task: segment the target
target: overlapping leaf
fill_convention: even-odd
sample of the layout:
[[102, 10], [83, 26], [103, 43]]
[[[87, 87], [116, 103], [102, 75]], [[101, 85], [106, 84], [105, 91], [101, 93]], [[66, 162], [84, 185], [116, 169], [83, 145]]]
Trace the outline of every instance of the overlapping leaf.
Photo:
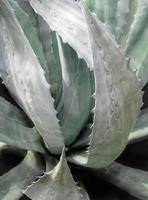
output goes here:
[[3, 200], [9, 200], [13, 199], [18, 200], [23, 194], [23, 192], [27, 187], [29, 185], [34, 181], [36, 180], [37, 176], [39, 176], [41, 175], [43, 171], [43, 167], [41, 163], [39, 161], [39, 156], [30, 151], [29, 150], [23, 161], [17, 166], [0, 177], [0, 199]]
[[22, 111], [17, 108], [2, 98], [0, 98], [0, 141], [12, 146], [24, 149], [37, 151], [42, 153], [46, 150], [44, 150], [44, 146], [42, 140], [37, 131], [34, 127], [29, 127], [28, 124], [28, 120], [27, 118]]
[[60, 120], [61, 130], [62, 130], [66, 145], [67, 144], [68, 145], [75, 141], [84, 125], [87, 121], [91, 110], [91, 97], [92, 93], [91, 89], [91, 83], [90, 72], [84, 60], [78, 58], [76, 53], [69, 45], [65, 44], [64, 45], [60, 39], [59, 40], [59, 47], [61, 63], [62, 68], [63, 86], [63, 106], [61, 111], [58, 116]]
[[58, 47], [56, 37], [56, 33], [52, 32], [49, 27], [43, 19], [34, 13], [34, 12], [28, 1], [10, 0], [9, 0], [10, 4], [14, 10], [17, 18], [25, 34], [41, 65], [45, 72], [45, 75], [46, 79], [51, 86], [50, 91], [55, 100], [55, 106], [57, 107], [58, 103], [59, 103], [62, 92], [62, 86], [61, 84], [62, 80], [59, 55], [58, 52]]
[[[61, 100], [61, 105], [58, 105], [58, 109], [59, 111], [61, 106], [63, 107], [59, 115], [59, 118], [61, 122], [62, 130], [65, 140], [66, 144], [72, 143], [78, 135], [80, 131], [87, 119], [90, 111], [91, 101], [91, 90], [89, 70], [86, 65], [84, 61], [80, 60], [79, 59], [73, 49], [63, 44], [63, 49], [61, 48], [61, 59], [63, 75], [63, 97]], [[51, 89], [57, 103], [61, 94], [60, 90], [62, 89], [62, 79], [58, 76], [61, 64], [58, 58], [58, 51], [56, 43], [56, 37], [55, 33], [51, 31], [49, 27], [44, 20], [40, 17], [36, 17], [36, 27], [34, 27], [29, 16], [23, 11], [19, 5], [23, 6], [28, 3], [18, 2], [19, 4], [15, 1], [9, 0], [9, 1], [14, 9], [18, 20], [32, 47], [45, 71], [46, 78], [51, 85]], [[85, 95], [84, 95], [83, 91], [85, 91]], [[56, 99], [56, 95], [59, 96]], [[36, 34], [38, 30], [38, 35]], [[64, 75], [67, 73], [67, 76]], [[37, 23], [38, 19], [38, 25]]]
[[90, 9], [91, 10], [96, 13], [99, 18], [105, 23], [107, 27], [112, 33], [115, 39], [119, 44], [122, 50], [125, 54], [125, 55], [131, 59], [130, 62], [130, 66], [133, 70], [137, 70], [137, 75], [140, 80], [141, 78], [141, 85], [143, 86], [148, 80], [148, 70], [147, 66], [148, 62], [148, 46], [146, 40], [147, 42], [148, 34], [148, 27], [147, 23], [148, 17], [148, 1], [146, 0], [140, 0], [142, 1], [134, 0], [116, 0], [111, 1], [105, 0], [101, 1], [95, 0], [84, 0], [84, 1]]
[[42, 18], [38, 16], [38, 32], [40, 40], [42, 43], [43, 48], [45, 56], [47, 61], [48, 71], [47, 75], [45, 74], [51, 85], [51, 88], [50, 88], [52, 96], [54, 97], [55, 101], [55, 105], [57, 109], [58, 113], [59, 112], [63, 104], [62, 97], [60, 96], [64, 95], [62, 93], [62, 79], [61, 66], [58, 48], [58, 44], [56, 34], [55, 32], [52, 32], [48, 25]]
[[64, 145], [62, 136], [54, 108], [53, 104], [53, 100], [49, 92], [49, 86], [44, 76], [44, 73], [31, 47], [15, 17], [14, 13], [7, 1], [0, 1], [0, 24], [1, 28], [0, 37], [0, 72], [3, 80], [6, 86], [9, 90], [18, 103], [24, 110], [33, 121], [37, 129], [42, 136], [46, 145], [52, 153], [60, 153]]
[[139, 105], [141, 105], [140, 96], [137, 81], [135, 76], [127, 67], [128, 63], [108, 33], [104, 25], [84, 7], [81, 1], [77, 2], [78, 1], [64, 0], [63, 1], [57, 0], [48, 1], [30, 0], [31, 4], [35, 11], [41, 15], [45, 19], [52, 29], [57, 31], [57, 32], [77, 53], [81, 57], [85, 60], [90, 68], [94, 71], [95, 81], [95, 92], [94, 96], [95, 100], [94, 117], [92, 128], [92, 133], [90, 139], [90, 143], [88, 151], [84, 151], [71, 155], [71, 160], [75, 163], [95, 168], [104, 167], [108, 165], [116, 158], [126, 145], [129, 132], [137, 116], [139, 109]]
[[148, 33], [148, 26], [147, 22], [148, 18], [148, 1], [146, 0], [141, 0], [143, 1], [138, 1], [137, 10], [136, 14], [135, 15], [134, 20], [132, 25], [127, 39], [126, 44], [124, 51], [125, 51], [125, 55], [131, 58], [131, 60], [130, 64], [132, 68], [137, 70], [137, 74], [141, 80], [142, 87], [147, 81], [148, 83], [148, 66], [147, 68], [148, 60], [148, 47], [147, 43]]
[[[85, 196], [85, 192], [82, 191], [82, 194], [81, 192], [74, 181], [69, 169], [64, 153], [64, 151], [59, 162], [54, 169], [50, 171], [45, 173], [43, 177], [29, 187], [28, 188], [25, 193], [27, 196], [33, 200], [51, 200], [49, 199], [58, 200], [83, 200], [83, 193]], [[87, 198], [88, 200], [88, 196], [86, 194]]]

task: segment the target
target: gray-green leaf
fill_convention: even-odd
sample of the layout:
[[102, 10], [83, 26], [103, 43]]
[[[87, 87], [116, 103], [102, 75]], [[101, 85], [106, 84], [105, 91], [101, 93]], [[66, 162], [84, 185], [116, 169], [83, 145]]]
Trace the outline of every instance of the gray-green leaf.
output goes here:
[[92, 127], [92, 135], [91, 133], [89, 148], [85, 151], [71, 155], [71, 161], [88, 167], [97, 168], [104, 167], [110, 164], [122, 151], [126, 146], [130, 130], [136, 120], [141, 104], [141, 96], [136, 77], [132, 71], [128, 69], [128, 62], [121, 53], [115, 42], [111, 37], [106, 28], [101, 21], [87, 10], [81, 1], [67, 0], [48, 1], [30, 0], [31, 4], [35, 11], [41, 15], [45, 19], [52, 29], [57, 31], [57, 32], [77, 53], [81, 57], [86, 61], [89, 67], [93, 70], [95, 79], [95, 92], [94, 97], [95, 101], [94, 114], [94, 119]]
[[130, 66], [133, 70], [137, 70], [137, 75], [141, 82], [142, 87], [148, 80], [148, 47], [147, 43], [148, 33], [148, 0], [109, 0], [84, 0], [90, 10], [94, 12], [104, 23], [108, 29], [113, 35], [115, 39], [126, 56], [130, 58]]
[[41, 163], [39, 161], [39, 156], [30, 151], [29, 150], [23, 161], [17, 166], [0, 177], [0, 199], [3, 200], [19, 200], [19, 198], [23, 195], [23, 191], [27, 188], [27, 186], [31, 184], [37, 177], [41, 175], [43, 171], [42, 167], [43, 167]]
[[43, 152], [45, 151], [42, 139], [39, 134], [35, 128], [36, 127], [29, 127], [28, 124], [28, 120], [24, 113], [16, 107], [11, 104], [4, 99], [0, 97], [0, 141], [12, 146], [28, 150], [32, 150], [40, 152], [44, 153]]
[[65, 44], [64, 45], [60, 39], [59, 40], [59, 49], [62, 69], [63, 85], [63, 105], [62, 109], [59, 114], [58, 117], [60, 120], [61, 129], [65, 140], [65, 144], [69, 145], [69, 144], [73, 143], [78, 136], [85, 123], [87, 122], [91, 108], [91, 103], [92, 95], [91, 86], [90, 73], [89, 69], [84, 61], [84, 60], [78, 58], [76, 53], [69, 45]]
[[64, 145], [63, 139], [56, 115], [57, 114], [54, 108], [53, 103], [53, 99], [49, 91], [49, 86], [44, 76], [44, 72], [39, 63], [32, 49], [21, 28], [14, 14], [14, 12], [7, 1], [2, 0], [0, 3], [0, 24], [1, 28], [0, 37], [0, 72], [3, 80], [6, 86], [14, 97], [17, 102], [24, 110], [35, 124], [35, 126], [43, 138], [45, 143], [47, 147], [51, 152], [56, 154], [60, 153]]
[[147, 200], [148, 198], [148, 172], [142, 170], [131, 168], [132, 167], [127, 167], [118, 163], [113, 163], [107, 170], [103, 172], [105, 180], [108, 181], [114, 185], [118, 187], [139, 199], [143, 200]]
[[28, 1], [10, 0], [9, 0], [10, 4], [14, 10], [15, 14], [15, 15], [23, 30], [28, 40], [38, 59], [41, 65], [45, 72], [45, 75], [46, 79], [51, 86], [50, 91], [55, 100], [55, 104], [57, 107], [58, 102], [59, 102], [62, 91], [62, 87], [61, 82], [62, 81], [61, 74], [60, 61], [58, 51], [58, 47], [55, 33], [51, 31], [49, 27], [43, 19], [37, 15], [35, 13]]
[[32, 184], [27, 190], [25, 193], [27, 196], [33, 200], [79, 200], [83, 200], [83, 192], [81, 193], [73, 179], [65, 157], [64, 152], [63, 153], [59, 162], [53, 170], [45, 173], [37, 182]]

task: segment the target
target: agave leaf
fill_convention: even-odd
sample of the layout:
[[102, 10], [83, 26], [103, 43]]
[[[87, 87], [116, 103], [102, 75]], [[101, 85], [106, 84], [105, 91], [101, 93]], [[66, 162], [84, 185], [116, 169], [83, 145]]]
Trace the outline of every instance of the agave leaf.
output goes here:
[[133, 24], [132, 25], [127, 39], [125, 48], [124, 50], [126, 55], [131, 58], [130, 66], [135, 70], [137, 70], [138, 77], [140, 78], [142, 83], [141, 82], [142, 87], [147, 81], [148, 83], [148, 70], [147, 66], [148, 62], [148, 47], [147, 43], [148, 33], [148, 27], [147, 23], [148, 17], [148, 1], [146, 0], [141, 0], [143, 1], [138, 1], [138, 8], [134, 18]]
[[[61, 37], [67, 41], [88, 64], [90, 68], [94, 71], [95, 81], [95, 96], [94, 121], [92, 127], [92, 131], [90, 145], [88, 151], [85, 151], [71, 155], [71, 160], [76, 163], [90, 167], [97, 168], [104, 167], [110, 164], [120, 153], [126, 145], [129, 131], [135, 120], [139, 111], [139, 107], [140, 97], [137, 83], [135, 75], [127, 68], [127, 62], [122, 55], [107, 32], [103, 24], [95, 17], [90, 14], [85, 8], [82, 3], [66, 0], [61, 1], [57, 0], [50, 3], [46, 0], [43, 2], [36, 0], [34, 1], [30, 1], [32, 6], [36, 12], [43, 16], [52, 29], [56, 30]], [[135, 103], [133, 105], [133, 98]]]
[[37, 20], [38, 16], [36, 15], [34, 11], [30, 5], [28, 0], [24, 1], [16, 0], [9, 0], [9, 1], [11, 4], [12, 5], [17, 2], [17, 7], [18, 5], [21, 9], [22, 10], [27, 14], [30, 19], [30, 21], [34, 27], [35, 29], [38, 23], [37, 24]]
[[[113, 43], [105, 29], [102, 24], [97, 18], [92, 16], [84, 7], [83, 10], [86, 21], [88, 25], [88, 30], [92, 47], [91, 46], [94, 62], [94, 67], [96, 86], [95, 96], [96, 100], [94, 112], [94, 121], [92, 127], [92, 133], [91, 138], [90, 145], [88, 149], [88, 155], [83, 152], [73, 157], [76, 161], [81, 162], [91, 167], [104, 167], [114, 160], [120, 153], [124, 148], [127, 142], [128, 135], [131, 128], [136, 118], [139, 111], [139, 97], [138, 86], [135, 87], [136, 81], [135, 75], [127, 68], [127, 62], [123, 56], [120, 52], [117, 46]], [[133, 106], [133, 96], [129, 96], [131, 89], [127, 86], [127, 82], [135, 89], [135, 93], [133, 93], [136, 104]], [[129, 118], [128, 110], [130, 109], [131, 117]], [[80, 159], [87, 158], [88, 156], [87, 162]], [[102, 88], [104, 88], [104, 94], [102, 94]], [[131, 109], [130, 105], [135, 107], [132, 108]], [[100, 75], [100, 80], [97, 79]], [[96, 52], [93, 52], [94, 48]], [[102, 106], [100, 109], [100, 104]], [[97, 161], [95, 160], [97, 157]]]
[[[47, 64], [43, 50], [42, 44], [39, 39], [37, 33], [35, 26], [35, 24], [32, 24], [31, 19], [33, 16], [33, 14], [31, 14], [31, 18], [29, 14], [29, 13], [24, 12], [20, 6], [21, 5], [19, 5], [22, 2], [13, 0], [8, 0], [8, 1], [14, 10], [15, 14], [16, 17], [29, 42], [37, 57], [39, 61], [45, 72], [45, 76], [48, 72], [48, 69]], [[38, 16], [34, 17], [36, 20], [36, 25], [37, 23], [37, 17]], [[48, 76], [46, 78], [48, 81]], [[20, 3], [18, 4], [18, 2]], [[35, 16], [35, 13], [34, 14]]]
[[[88, 41], [87, 28], [82, 15], [81, 9], [78, 5], [78, 3], [73, 0], [72, 1], [68, 0], [61, 1], [59, 0], [52, 0], [49, 2], [48, 0], [42, 1], [36, 0], [34, 1], [30, 0], [31, 5], [35, 11], [37, 13], [42, 16], [44, 20], [48, 23], [51, 29], [54, 30], [62, 37], [63, 41], [67, 42], [71, 47], [77, 52], [78, 56], [82, 57], [91, 66], [92, 62], [91, 61], [91, 56], [90, 58], [91, 53], [89, 47]], [[78, 37], [80, 40], [80, 42], [78, 42]], [[81, 43], [81, 47], [80, 49], [80, 45]]]
[[129, 137], [129, 143], [133, 143], [144, 140], [148, 138], [148, 109], [143, 109], [145, 110], [142, 110], [137, 120], [133, 130], [130, 134]]
[[103, 23], [104, 21], [104, 23], [108, 29], [113, 35], [120, 45], [120, 46], [124, 47], [130, 28], [131, 24], [132, 24], [135, 13], [137, 8], [137, 4], [138, 0], [133, 0], [135, 1], [129, 0], [110, 0], [112, 1], [104, 0], [83, 0], [90, 10], [96, 14]]
[[56, 108], [60, 99], [62, 91], [61, 80], [62, 82], [61, 75], [60, 61], [59, 57], [58, 52], [58, 47], [55, 33], [51, 31], [49, 27], [43, 19], [37, 15], [35, 13], [28, 1], [23, 1], [15, 0], [17, 1], [12, 0], [8, 0], [14, 10], [16, 16], [25, 34], [41, 65], [45, 72], [45, 75], [46, 79], [51, 86], [50, 91], [55, 100], [55, 104]]
[[21, 163], [11, 170], [9, 171], [5, 174], [1, 176], [0, 177], [0, 199], [3, 200], [9, 200], [13, 199], [18, 200], [23, 194], [23, 190], [25, 190], [29, 184], [36, 179], [37, 176], [41, 175], [43, 171], [43, 167], [41, 163], [40, 164], [38, 155], [30, 151], [28, 151], [28, 152], [24, 159]]
[[62, 79], [61, 66], [59, 53], [58, 48], [58, 44], [56, 34], [55, 32], [52, 32], [47, 23], [39, 16], [38, 17], [38, 34], [43, 47], [44, 52], [47, 62], [48, 68], [48, 72], [46, 76], [47, 79], [51, 85], [51, 88], [50, 88], [52, 96], [54, 97], [55, 101], [55, 105], [57, 109], [58, 112], [63, 104], [62, 100], [60, 103], [60, 101], [62, 94]]
[[106, 170], [102, 171], [104, 176], [102, 177], [107, 181], [118, 187], [139, 199], [146, 200], [148, 199], [148, 172], [142, 170], [136, 169], [129, 167], [127, 167], [118, 163], [114, 163]]
[[44, 147], [44, 146], [42, 143], [42, 139], [39, 135], [37, 131], [34, 127], [29, 127], [28, 124], [28, 120], [24, 113], [16, 107], [2, 98], [0, 98], [0, 141], [12, 146], [24, 149], [37, 151], [42, 153], [45, 152]]
[[148, 0], [142, 0], [141, 1], [135, 0], [117, 0], [113, 1], [103, 0], [104, 1], [98, 0], [84, 0], [90, 10], [97, 14], [97, 15], [107, 26], [109, 31], [111, 31], [122, 50], [126, 56], [130, 58], [130, 66], [132, 70], [137, 70], [137, 75], [140, 80], [141, 78], [141, 87], [145, 85], [148, 80], [148, 70], [147, 66], [148, 62], [148, 49], [147, 45], [148, 31], [148, 27], [147, 23], [148, 17]]
[[90, 128], [92, 124], [89, 124], [85, 126], [81, 131], [78, 137], [74, 143], [72, 144], [71, 148], [82, 148], [88, 146], [88, 145], [90, 141], [91, 129]]
[[87, 63], [90, 68], [94, 71], [95, 83], [95, 90], [94, 99], [95, 97], [94, 119], [92, 127], [92, 133], [90, 139], [89, 149], [87, 151], [77, 152], [70, 156], [70, 160], [76, 163], [89, 167], [98, 168], [107, 166], [117, 157], [124, 148], [127, 143], [129, 132], [135, 121], [141, 105], [141, 100], [137, 81], [134, 73], [129, 70], [127, 66], [128, 64], [124, 57], [119, 50], [115, 43], [110, 36], [101, 21], [91, 14], [84, 6], [81, 1], [77, 2], [68, 0], [45, 1], [33, 0], [31, 4], [35, 11], [41, 15], [45, 19], [52, 29], [57, 31], [60, 36], [72, 46], [76, 51]]
[[7, 148], [7, 144], [3, 142], [0, 142], [0, 151], [4, 149], [6, 146]]
[[98, 17], [102, 20], [113, 35], [115, 35], [117, 23], [117, 4], [119, 0], [109, 0], [111, 1], [105, 0], [83, 0], [91, 11], [97, 14]]
[[34, 183], [29, 187], [28, 188], [25, 193], [27, 196], [33, 200], [46, 200], [50, 199], [57, 200], [64, 200], [68, 199], [75, 200], [79, 200], [83, 199], [81, 195], [82, 195], [75, 183], [72, 176], [69, 168], [63, 151], [62, 155], [59, 162], [54, 169], [50, 171], [45, 173], [38, 181]]
[[82, 195], [81, 199], [86, 200], [90, 200], [89, 196], [84, 186], [81, 184], [81, 188], [80, 188], [82, 193], [81, 197]]
[[33, 51], [20, 26], [17, 21], [12, 9], [9, 5], [7, 1], [0, 1], [0, 24], [1, 28], [0, 37], [0, 59], [1, 61], [0, 66], [0, 70], [2, 78], [6, 86], [10, 92], [15, 98], [18, 103], [24, 110], [35, 124], [35, 126], [43, 138], [46, 145], [49, 150], [53, 153], [60, 153], [64, 144], [63, 143], [63, 139], [58, 122], [53, 104], [53, 100], [49, 92], [49, 86], [44, 76], [44, 73]]
[[89, 69], [84, 61], [85, 60], [80, 60], [77, 56], [76, 52], [67, 44], [63, 44], [59, 37], [59, 43], [58, 41], [62, 69], [63, 85], [63, 106], [61, 111], [58, 116], [60, 120], [61, 130], [62, 130], [66, 145], [73, 143], [78, 136], [85, 123], [87, 122], [91, 108], [91, 97], [92, 93], [91, 88], [91, 84], [90, 73]]
[[124, 49], [126, 44], [126, 41], [128, 37], [133, 21], [136, 13], [138, 4], [138, 0], [133, 0], [135, 1], [129, 0], [118, 0], [117, 10], [117, 14], [116, 18], [117, 24], [116, 33], [115, 35], [116, 39], [120, 45], [121, 48]]

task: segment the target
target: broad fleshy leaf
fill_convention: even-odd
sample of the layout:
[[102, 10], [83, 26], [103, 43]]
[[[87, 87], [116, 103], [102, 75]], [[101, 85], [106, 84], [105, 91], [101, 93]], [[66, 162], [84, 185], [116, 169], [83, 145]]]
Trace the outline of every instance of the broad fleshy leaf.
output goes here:
[[139, 199], [146, 200], [148, 199], [148, 172], [142, 170], [136, 169], [129, 167], [127, 167], [118, 163], [113, 163], [107, 170], [103, 172], [103, 178], [107, 181], [118, 187]]
[[23, 112], [16, 107], [11, 104], [4, 99], [0, 97], [0, 141], [12, 146], [24, 149], [37, 151], [42, 153], [45, 151], [42, 139], [37, 131], [34, 127], [29, 127], [29, 125], [27, 117]]
[[7, 1], [2, 0], [0, 3], [0, 24], [1, 28], [0, 37], [0, 70], [1, 76], [6, 86], [19, 105], [21, 106], [34, 123], [37, 129], [43, 138], [45, 143], [47, 147], [51, 152], [56, 154], [60, 153], [64, 145], [63, 139], [56, 115], [56, 112], [53, 105], [53, 100], [49, 92], [49, 86], [44, 76], [44, 73], [32, 49], [21, 28], [21, 27], [16, 19], [14, 12]]
[[[28, 13], [27, 13], [22, 9], [21, 4], [25, 4], [24, 3], [23, 1], [18, 1], [18, 2], [15, 0], [8, 0], [8, 1], [13, 9], [16, 17], [19, 23], [29, 42], [37, 57], [39, 61], [45, 72], [45, 77], [48, 72], [48, 69], [46, 59], [44, 53], [42, 44], [39, 39], [37, 31], [38, 19], [37, 14], [36, 16], [34, 12], [34, 19], [35, 20], [31, 21], [31, 18], [33, 18], [33, 13], [31, 13], [35, 11], [31, 10], [30, 8]], [[49, 78], [49, 73], [48, 76], [45, 78], [49, 81], [50, 80], [46, 78]], [[27, 4], [27, 1], [26, 2]], [[30, 7], [30, 4], [29, 5]]]
[[[100, 167], [104, 167], [111, 162], [111, 158], [115, 159], [123, 149], [125, 147], [129, 132], [137, 116], [139, 109], [139, 97], [138, 86], [135, 87], [136, 83], [136, 79], [134, 74], [128, 69], [128, 64], [118, 48], [113, 42], [101, 22], [97, 18], [92, 15], [83, 7], [84, 14], [88, 28], [89, 36], [91, 43], [92, 54], [94, 62], [94, 69], [96, 86], [95, 97], [96, 99], [94, 113], [94, 121], [92, 127], [92, 134], [89, 148], [88, 149], [88, 156], [87, 154], [84, 156], [84, 152], [80, 153], [80, 155], [75, 155], [75, 160], [81, 160], [81, 154], [83, 160], [83, 157], [88, 157], [87, 166], [97, 166], [98, 159]], [[131, 96], [131, 89], [127, 85], [127, 83], [136, 90]], [[102, 95], [102, 88], [104, 89], [104, 93]], [[130, 118], [128, 110], [130, 110]], [[97, 161], [94, 159], [97, 157]], [[134, 97], [135, 100], [133, 100], [133, 95]], [[100, 77], [100, 80], [97, 78]], [[135, 104], [132, 102], [135, 101]], [[96, 49], [95, 51], [92, 49]]]
[[42, 174], [43, 170], [43, 166], [39, 161], [39, 156], [30, 151], [29, 150], [23, 161], [18, 165], [14, 168], [9, 171], [5, 174], [1, 176], [0, 177], [0, 199], [3, 200], [10, 200], [12, 199], [19, 200], [19, 199], [23, 194], [23, 192], [27, 187], [29, 185], [34, 181], [36, 180], [37, 176], [39, 176]]
[[38, 181], [34, 183], [29, 187], [28, 188], [25, 193], [27, 196], [33, 200], [51, 200], [49, 199], [58, 200], [69, 200], [67, 199], [74, 200], [79, 200], [83, 199], [83, 194], [78, 188], [75, 182], [74, 181], [69, 168], [63, 151], [63, 153], [59, 162], [54, 169], [50, 171], [45, 173]]
[[62, 42], [59, 37], [59, 43], [58, 41], [62, 69], [63, 85], [63, 106], [58, 116], [60, 120], [61, 129], [65, 140], [65, 144], [68, 145], [74, 142], [75, 141], [84, 125], [87, 121], [88, 120], [91, 109], [91, 99], [92, 93], [90, 73], [89, 69], [84, 61], [84, 60], [78, 58], [76, 52], [67, 44], [62, 43]]
[[135, 70], [137, 70], [137, 74], [139, 78], [140, 80], [141, 78], [141, 85], [144, 86], [144, 84], [148, 82], [148, 47], [147, 43], [148, 33], [148, 22], [147, 24], [148, 18], [148, 1], [146, 0], [140, 0], [142, 1], [138, 1], [137, 10], [136, 14], [135, 15], [134, 20], [131, 26], [128, 37], [126, 41], [126, 45], [124, 50], [126, 57], [127, 55], [130, 59], [131, 57], [130, 66]]
[[[49, 1], [47, 0], [43, 1], [35, 0], [35, 1], [30, 0], [31, 5], [35, 11], [37, 13], [43, 17], [43, 18], [49, 25], [52, 30], [57, 32], [60, 35], [64, 42], [66, 42], [77, 52], [78, 56], [78, 57], [82, 57], [89, 65], [90, 66], [92, 66], [91, 53], [89, 46], [88, 41], [87, 27], [84, 20], [80, 6], [78, 6], [78, 2], [77, 2], [73, 0], [66, 0], [62, 1], [58, 0], [53, 0]], [[79, 39], [80, 41], [77, 40]], [[81, 43], [81, 48], [80, 46]]]
[[148, 18], [148, 1], [146, 0], [119, 0], [109, 0], [111, 1], [106, 0], [100, 1], [102, 0], [84, 0], [84, 1], [92, 12], [96, 13], [97, 16], [104, 22], [106, 26], [120, 46], [125, 55], [130, 58], [130, 66], [132, 70], [137, 70], [137, 76], [141, 81], [141, 87], [145, 85], [148, 80], [148, 47], [147, 43], [148, 33], [148, 26], [147, 22]]
[[[62, 130], [65, 139], [65, 143], [68, 144], [72, 143], [78, 135], [80, 131], [87, 119], [90, 111], [91, 97], [91, 90], [89, 70], [86, 65], [85, 62], [79, 59], [73, 49], [67, 45], [63, 45], [63, 49], [61, 48], [61, 60], [63, 72], [63, 93], [63, 97], [61, 101], [61, 106], [59, 104], [58, 108], [62, 106], [62, 110], [59, 114], [59, 118], [61, 122]], [[18, 5], [16, 1], [10, 0], [9, 1], [11, 4], [15, 11], [17, 19], [19, 20], [20, 24], [32, 47], [45, 71], [46, 78], [51, 85], [51, 90], [54, 96], [56, 100], [56, 105], [61, 93], [59, 90], [62, 90], [61, 84], [62, 80], [58, 75], [61, 71], [59, 67], [60, 65], [61, 67], [58, 53], [58, 49], [56, 43], [56, 34], [50, 30], [49, 26], [46, 23], [41, 17], [36, 18], [36, 26], [34, 27], [28, 14], [23, 11], [19, 5], [20, 3], [24, 8], [24, 2], [18, 2]], [[83, 91], [85, 91], [85, 95], [83, 95]], [[57, 95], [59, 96], [57, 99], [55, 96]], [[38, 30], [38, 35], [36, 34]], [[43, 55], [45, 51], [45, 56]], [[67, 73], [67, 76], [64, 74]]]
[[113, 35], [113, 37], [116, 32], [117, 22], [117, 2], [118, 4], [119, 0], [101, 0], [103, 1], [99, 0], [83, 0], [90, 10], [91, 12], [96, 13], [96, 14], [99, 18], [100, 19], [104, 22], [106, 26], [110, 31]]
[[111, 1], [106, 0], [100, 1], [102, 0], [83, 0], [91, 12], [95, 13], [99, 18], [105, 25], [112, 34], [112, 37], [117, 40], [120, 44], [121, 45], [125, 46], [125, 42], [127, 38], [131, 24], [133, 20], [134, 15], [136, 10], [137, 0], [132, 1], [128, 0], [109, 0]]
[[128, 67], [128, 62], [121, 53], [115, 42], [114, 42], [101, 21], [87, 10], [81, 1], [62, 0], [64, 1], [56, 0], [48, 1], [30, 0], [30, 2], [35, 11], [43, 17], [46, 22], [50, 25], [51, 29], [56, 30], [63, 40], [67, 42], [77, 53], [81, 57], [86, 61], [89, 67], [93, 70], [95, 79], [95, 92], [94, 97], [95, 101], [94, 114], [94, 118], [90, 140], [89, 148], [85, 151], [71, 155], [70, 160], [78, 164], [94, 168], [100, 168], [109, 165], [120, 153], [124, 148], [127, 143], [129, 132], [135, 121], [141, 105], [141, 95], [135, 75]]
[[61, 83], [62, 81], [60, 60], [58, 52], [58, 47], [56, 37], [56, 33], [52, 32], [49, 27], [43, 19], [37, 15], [35, 13], [31, 6], [30, 7], [29, 1], [9, 0], [9, 2], [13, 9], [14, 9], [15, 15], [21, 26], [28, 40], [38, 59], [40, 63], [40, 64], [44, 70], [46, 79], [51, 86], [50, 91], [55, 100], [55, 106], [57, 107], [58, 103], [59, 103], [62, 92], [62, 87]]

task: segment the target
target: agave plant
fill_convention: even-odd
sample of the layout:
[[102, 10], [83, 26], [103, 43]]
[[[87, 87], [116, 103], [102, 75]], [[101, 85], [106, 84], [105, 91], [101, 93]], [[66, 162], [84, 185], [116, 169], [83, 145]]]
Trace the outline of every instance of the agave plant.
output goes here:
[[80, 176], [77, 177], [77, 185], [72, 175], [71, 165], [74, 169], [78, 167], [82, 170], [88, 169], [95, 172], [96, 176], [100, 176], [140, 199], [148, 199], [147, 183], [148, 172], [127, 167], [115, 162], [116, 158], [121, 154], [128, 143], [132, 143], [144, 139], [147, 135], [147, 124], [148, 113], [146, 109], [140, 113], [140, 109], [142, 105], [142, 88], [148, 80], [148, 72], [147, 68], [148, 58], [148, 48], [146, 44], [148, 33], [146, 25], [148, 4], [146, 0], [139, 1], [121, 0], [112, 1], [90, 0], [83, 1], [67, 0], [31, 0], [27, 1], [15, 0], [0, 0], [0, 71], [2, 83], [8, 90], [7, 94], [1, 94], [0, 103], [0, 133], [1, 149], [9, 148], [22, 153], [24, 158], [18, 165], [0, 176], [0, 200], [18, 200], [24, 194], [33, 200], [88, 200], [89, 198]]

